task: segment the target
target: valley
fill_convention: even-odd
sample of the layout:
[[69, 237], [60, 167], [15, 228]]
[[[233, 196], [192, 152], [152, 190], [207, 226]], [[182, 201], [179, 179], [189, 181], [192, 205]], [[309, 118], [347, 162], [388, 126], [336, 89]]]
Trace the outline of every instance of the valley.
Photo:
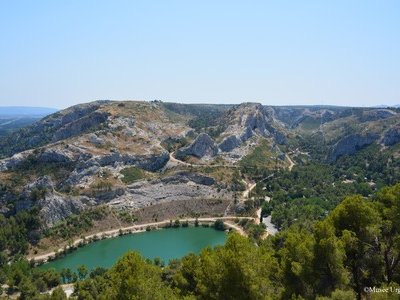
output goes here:
[[[98, 101], [72, 107], [51, 115], [23, 130], [0, 140], [3, 158], [0, 162], [1, 179], [0, 208], [4, 214], [12, 214], [37, 207], [43, 226], [50, 228], [72, 216], [98, 205], [107, 205], [111, 214], [130, 211], [135, 222], [151, 222], [186, 217], [253, 216], [265, 196], [272, 197], [271, 205], [276, 202], [268, 185], [273, 173], [289, 171], [297, 164], [301, 168], [312, 163], [328, 164], [378, 144], [385, 153], [393, 151], [393, 157], [398, 157], [395, 146], [400, 138], [399, 124], [400, 117], [395, 109], [374, 109], [327, 107], [269, 107], [254, 103], [246, 103], [239, 105], [188, 105], [175, 103], [128, 101], [122, 102]], [[115, 217], [113, 228], [120, 228], [121, 220]], [[317, 142], [318, 152], [325, 146], [325, 153], [312, 152]], [[344, 128], [352, 128], [352, 133], [343, 132]], [[256, 186], [257, 182], [259, 186], [256, 192], [250, 193]]]
[[[51, 259], [58, 263], [97, 244], [97, 240], [117, 240], [131, 234], [145, 234], [167, 227], [213, 227], [237, 232], [246, 239], [260, 246], [285, 237], [291, 230], [312, 232], [315, 225], [325, 219], [349, 196], [359, 194], [367, 200], [383, 188], [400, 182], [400, 112], [398, 108], [301, 107], [279, 107], [250, 103], [235, 105], [205, 105], [134, 101], [95, 101], [59, 111], [0, 139], [0, 208], [3, 227], [2, 237], [5, 260], [11, 262], [18, 254], [28, 259], [32, 266]], [[47, 276], [50, 269], [44, 268], [39, 273]], [[61, 281], [67, 285], [73, 279]]]

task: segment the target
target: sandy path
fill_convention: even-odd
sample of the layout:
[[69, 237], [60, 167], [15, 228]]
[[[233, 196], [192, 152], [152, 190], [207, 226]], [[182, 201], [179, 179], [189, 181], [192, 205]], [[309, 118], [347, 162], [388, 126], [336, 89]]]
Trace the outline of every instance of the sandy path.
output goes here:
[[246, 182], [246, 185], [249, 187], [243, 192], [242, 196], [243, 200], [246, 200], [247, 199], [250, 192], [255, 188], [257, 183], [255, 183], [248, 185], [250, 184]]
[[288, 154], [285, 154], [287, 159], [288, 159], [290, 164], [288, 168], [290, 172], [292, 169], [295, 165], [295, 164]]
[[[154, 222], [138, 225], [134, 225], [96, 233], [84, 237], [84, 239], [80, 238], [75, 240], [72, 244], [72, 246], [76, 246], [85, 240], [89, 240], [95, 237], [95, 236], [100, 237], [105, 236], [108, 238], [115, 237], [119, 235], [120, 231], [124, 232], [133, 231], [133, 233], [145, 232], [147, 226], [153, 227], [164, 226], [170, 223], [170, 219], [158, 222]], [[218, 219], [227, 220], [227, 221], [231, 220], [232, 221], [236, 219], [255, 219], [252, 217], [245, 217], [227, 216], [225, 217], [220, 217], [198, 218], [197, 220], [200, 222], [214, 222]], [[42, 261], [47, 261], [49, 257], [55, 256], [57, 253], [53, 251], [45, 254], [27, 257], [27, 260]], [[238, 231], [241, 235], [246, 235], [244, 231], [238, 226], [230, 222], [225, 222], [226, 226], [233, 229]], [[187, 222], [193, 223], [196, 221], [196, 218], [188, 218], [184, 219], [180, 219], [180, 223], [181, 222], [189, 221]], [[65, 249], [61, 248], [56, 252], [60, 252]]]
[[[215, 221], [217, 219], [224, 219], [229, 221], [224, 222], [225, 226], [232, 229], [236, 231], [240, 234], [244, 236], [248, 236], [242, 228], [231, 221], [228, 220], [232, 219], [236, 219], [236, 217], [222, 217], [220, 218], [199, 218], [198, 221], [209, 222]], [[68, 298], [71, 296], [74, 291], [74, 285], [75, 284], [72, 283], [68, 284], [63, 284], [59, 286], [63, 289]], [[46, 259], [54, 254], [54, 251], [53, 253], [49, 253], [44, 255], [33, 257], [32, 258], [32, 259], [37, 260], [41, 260]], [[154, 223], [149, 223], [141, 225], [136, 225], [139, 226], [151, 226], [155, 224], [165, 224], [170, 222], [169, 220], [167, 221], [160, 222]], [[109, 230], [111, 231], [107, 231], [100, 233], [98, 233], [98, 235], [104, 233], [114, 233], [115, 231], [116, 230]], [[193, 222], [197, 219], [184, 219], [180, 221], [186, 221]], [[250, 217], [238, 217], [238, 219], [253, 219]], [[52, 293], [55, 288], [54, 288], [47, 293], [51, 294]], [[141, 230], [134, 233], [143, 232], [146, 230]], [[117, 230], [118, 234], [120, 230]], [[126, 227], [129, 228], [131, 227]], [[43, 257], [46, 256], [48, 257]]]
[[246, 232], [241, 227], [230, 221], [225, 222], [223, 223], [228, 227], [233, 229], [239, 233], [244, 236], [247, 236]]
[[179, 160], [174, 157], [174, 152], [172, 152], [169, 154], [169, 158], [170, 162], [171, 162], [182, 165], [187, 166], [193, 166], [192, 164]]
[[260, 222], [262, 209], [261, 207], [256, 211], [256, 215], [255, 224], [258, 224], [256, 225], [260, 224]]
[[175, 152], [171, 152], [169, 155], [169, 161], [173, 163], [179, 164], [184, 166], [193, 167], [218, 167], [235, 168], [239, 168], [239, 166], [238, 165], [220, 164], [194, 164], [188, 163], [184, 161], [178, 159], [174, 157]]

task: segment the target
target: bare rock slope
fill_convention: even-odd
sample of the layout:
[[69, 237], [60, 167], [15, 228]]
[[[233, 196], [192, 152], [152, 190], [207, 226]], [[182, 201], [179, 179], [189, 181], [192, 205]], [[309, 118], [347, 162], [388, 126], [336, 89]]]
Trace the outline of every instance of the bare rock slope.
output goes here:
[[155, 205], [166, 205], [174, 201], [188, 205], [195, 200], [197, 205], [204, 200], [223, 203], [233, 202], [235, 186], [211, 168], [206, 175], [203, 167], [212, 166], [222, 168], [224, 172], [238, 170], [243, 159], [251, 157], [252, 153], [270, 153], [274, 150], [276, 155], [285, 159], [287, 153], [299, 138], [322, 133], [329, 147], [328, 160], [333, 163], [342, 155], [350, 155], [375, 142], [390, 147], [400, 142], [399, 134], [400, 118], [395, 111], [387, 109], [359, 109], [324, 107], [272, 107], [254, 103], [245, 103], [238, 105], [188, 105], [172, 103], [133, 101], [96, 101], [91, 103], [77, 105], [51, 115], [0, 140], [0, 206], [1, 213], [12, 214], [18, 211], [38, 207], [45, 226], [51, 226], [69, 215], [78, 213], [87, 207], [104, 203], [120, 209], [139, 209]]

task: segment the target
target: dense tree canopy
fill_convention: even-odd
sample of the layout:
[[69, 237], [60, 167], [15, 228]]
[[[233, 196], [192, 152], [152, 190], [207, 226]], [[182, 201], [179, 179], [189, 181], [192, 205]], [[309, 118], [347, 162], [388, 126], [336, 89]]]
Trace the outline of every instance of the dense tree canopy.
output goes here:
[[[399, 254], [400, 228], [400, 184], [386, 188], [368, 199], [358, 196], [348, 197], [340, 204], [323, 220], [317, 222], [310, 228], [294, 225], [272, 237], [254, 243], [251, 239], [232, 233], [224, 246], [203, 250], [199, 255], [191, 254], [162, 268], [144, 260], [136, 253], [128, 253], [109, 271], [77, 283], [77, 299], [316, 299], [349, 299], [360, 298], [366, 295], [365, 287], [398, 287], [400, 282]], [[395, 299], [396, 293], [384, 295], [368, 294], [374, 299]]]

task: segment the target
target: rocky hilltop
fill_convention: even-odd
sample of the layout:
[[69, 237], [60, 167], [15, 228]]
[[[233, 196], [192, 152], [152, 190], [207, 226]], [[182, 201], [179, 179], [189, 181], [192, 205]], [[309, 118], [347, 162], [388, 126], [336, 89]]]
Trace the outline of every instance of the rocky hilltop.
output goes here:
[[271, 110], [259, 104], [253, 103], [246, 104], [243, 104], [233, 108], [224, 116], [224, 122], [226, 122], [227, 127], [223, 134], [224, 138], [219, 146], [224, 152], [228, 152], [245, 142], [254, 136], [273, 137], [278, 144], [285, 144], [286, 142], [285, 131], [279, 125], [274, 118]]
[[[71, 107], [51, 115], [0, 140], [0, 180], [0, 207], [2, 213], [8, 214], [38, 206], [44, 225], [51, 226], [71, 214], [78, 213], [88, 207], [100, 204], [106, 204], [119, 209], [141, 209], [159, 203], [171, 203], [176, 201], [190, 205], [190, 201], [219, 200], [226, 204], [238, 197], [238, 173], [244, 162], [255, 159], [267, 169], [271, 166], [288, 167], [293, 163], [289, 157], [294, 153], [308, 153], [299, 141], [316, 136], [321, 137], [327, 149], [325, 159], [332, 163], [342, 156], [351, 155], [373, 143], [392, 148], [400, 141], [400, 118], [397, 110], [329, 107], [278, 107], [266, 106], [256, 103], [245, 103], [238, 105], [189, 105], [172, 103], [132, 101], [98, 101]], [[260, 161], [260, 155], [266, 155]]]

